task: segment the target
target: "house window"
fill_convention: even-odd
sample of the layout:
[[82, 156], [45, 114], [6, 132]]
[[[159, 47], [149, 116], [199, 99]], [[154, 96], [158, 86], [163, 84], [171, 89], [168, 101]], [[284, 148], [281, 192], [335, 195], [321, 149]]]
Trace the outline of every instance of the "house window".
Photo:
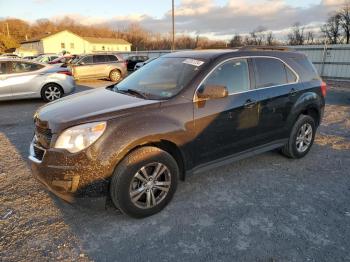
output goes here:
[[125, 46], [125, 51], [129, 51], [127, 49], [127, 46]]
[[74, 49], [74, 43], [70, 43], [70, 48], [73, 49]]
[[93, 49], [94, 52], [96, 50], [96, 46], [94, 44]]
[[105, 50], [105, 46], [102, 46], [102, 50], [104, 51]]
[[61, 43], [61, 48], [64, 49], [65, 47], [65, 43]]

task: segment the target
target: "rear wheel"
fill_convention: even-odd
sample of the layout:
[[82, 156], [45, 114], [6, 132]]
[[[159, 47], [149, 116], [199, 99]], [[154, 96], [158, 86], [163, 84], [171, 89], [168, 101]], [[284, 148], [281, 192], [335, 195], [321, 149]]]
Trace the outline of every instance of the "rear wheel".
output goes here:
[[146, 217], [154, 214], [162, 210], [171, 200], [176, 190], [179, 172], [178, 165], [172, 156], [168, 153], [156, 147], [142, 147], [132, 152], [119, 164], [115, 170], [111, 181], [110, 190], [112, 200], [116, 207], [120, 209], [124, 213], [130, 216], [138, 218]]
[[286, 156], [292, 158], [301, 158], [305, 156], [310, 150], [314, 140], [316, 129], [315, 120], [311, 116], [305, 115], [301, 115], [297, 120], [294, 125], [291, 132], [288, 142], [282, 149], [282, 153]]
[[57, 84], [53, 83], [49, 83], [44, 86], [41, 92], [41, 96], [44, 101], [48, 102], [53, 101], [62, 97], [63, 95], [63, 89]]
[[114, 70], [110, 72], [110, 76], [109, 77], [112, 82], [118, 82], [120, 81], [122, 76], [121, 77], [121, 72], [118, 70]]

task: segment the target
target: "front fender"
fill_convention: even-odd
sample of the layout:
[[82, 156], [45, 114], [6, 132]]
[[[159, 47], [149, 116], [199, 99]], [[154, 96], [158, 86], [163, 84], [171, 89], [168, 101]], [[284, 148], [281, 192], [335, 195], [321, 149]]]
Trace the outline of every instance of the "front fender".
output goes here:
[[183, 159], [190, 159], [190, 156], [185, 149], [193, 138], [193, 134], [191, 126], [192, 121], [183, 121], [176, 117], [171, 117], [166, 114], [157, 114], [149, 114], [147, 117], [146, 114], [141, 114], [135, 118], [135, 115], [114, 119], [109, 121], [107, 130], [100, 142], [99, 148], [104, 150], [100, 153], [101, 161], [106, 162], [102, 165], [110, 167], [110, 173], [112, 174], [115, 167], [130, 151], [139, 146], [147, 144], [159, 142], [165, 140], [176, 145], [182, 154]]

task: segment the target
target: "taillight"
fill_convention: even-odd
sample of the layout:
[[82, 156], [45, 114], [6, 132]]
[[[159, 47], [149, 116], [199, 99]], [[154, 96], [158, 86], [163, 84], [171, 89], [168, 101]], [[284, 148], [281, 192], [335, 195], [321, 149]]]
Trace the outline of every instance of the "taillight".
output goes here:
[[326, 97], [327, 89], [327, 84], [323, 81], [322, 80], [321, 87], [321, 92], [323, 97]]
[[57, 73], [62, 74], [69, 75], [67, 76], [72, 76], [72, 73], [70, 71], [66, 70], [67, 71], [58, 71]]

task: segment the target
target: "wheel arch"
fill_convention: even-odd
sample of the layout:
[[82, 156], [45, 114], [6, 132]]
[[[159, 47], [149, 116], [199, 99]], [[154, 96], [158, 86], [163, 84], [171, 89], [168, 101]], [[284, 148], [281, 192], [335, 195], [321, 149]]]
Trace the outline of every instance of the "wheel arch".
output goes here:
[[171, 155], [174, 158], [178, 165], [179, 169], [180, 177], [178, 177], [182, 180], [185, 180], [186, 169], [185, 160], [184, 156], [181, 150], [178, 146], [178, 145], [173, 142], [168, 140], [161, 139], [159, 140], [148, 140], [141, 143], [139, 141], [137, 145], [132, 146], [127, 149], [122, 153], [122, 157], [116, 162], [114, 167], [115, 169], [122, 160], [128, 155], [132, 152], [140, 148], [148, 146], [152, 146], [160, 149], [165, 151]]
[[46, 86], [51, 85], [55, 85], [60, 88], [63, 94], [64, 94], [64, 90], [63, 87], [59, 84], [58, 83], [49, 81], [50, 82], [45, 83], [41, 88], [41, 92], [40, 90], [41, 94], [43, 90]]

